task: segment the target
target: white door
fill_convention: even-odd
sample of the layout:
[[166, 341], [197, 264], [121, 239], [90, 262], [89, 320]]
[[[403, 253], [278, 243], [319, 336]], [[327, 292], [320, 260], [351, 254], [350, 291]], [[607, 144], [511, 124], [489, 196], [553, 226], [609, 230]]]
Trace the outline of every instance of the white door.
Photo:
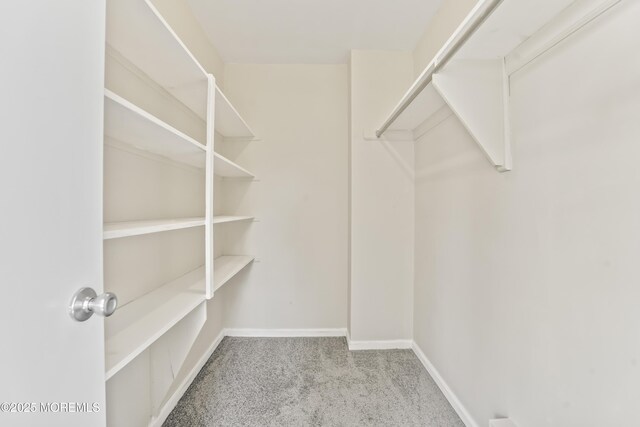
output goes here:
[[90, 286], [100, 294], [102, 290], [102, 148], [105, 0], [1, 0], [0, 5], [0, 287], [0, 426], [102, 426], [106, 424], [105, 404], [103, 318], [96, 315], [82, 323], [71, 320], [67, 310], [72, 294], [81, 287]]

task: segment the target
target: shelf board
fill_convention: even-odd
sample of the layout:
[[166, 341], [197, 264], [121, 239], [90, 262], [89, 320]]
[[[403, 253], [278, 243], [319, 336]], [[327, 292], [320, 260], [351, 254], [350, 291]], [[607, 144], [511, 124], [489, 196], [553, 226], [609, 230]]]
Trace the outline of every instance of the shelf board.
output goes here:
[[205, 225], [205, 218], [195, 217], [193, 218], [187, 218], [160, 220], [152, 220], [108, 223], [104, 224], [103, 238], [104, 240], [120, 238], [168, 231], [203, 226]]
[[220, 288], [254, 260], [254, 257], [241, 255], [239, 256], [220, 256], [214, 260], [214, 291]]
[[106, 321], [109, 328], [118, 332], [106, 339], [106, 381], [140, 354], [166, 332], [202, 303], [205, 301], [205, 267], [201, 267], [117, 309], [115, 313]]
[[[503, 0], [495, 10], [473, 33], [464, 43], [451, 59], [450, 63], [462, 60], [492, 60], [503, 59], [513, 52], [526, 40], [542, 29], [575, 0]], [[387, 129], [395, 131], [413, 131], [446, 104], [431, 82], [424, 87], [421, 83], [426, 72], [439, 63], [445, 52], [462, 36], [470, 22], [482, 13], [486, 6], [494, 2], [494, 0], [480, 0], [469, 14], [421, 74], [397, 103], [386, 118], [385, 122], [395, 115], [403, 105], [408, 105]], [[444, 65], [442, 72], [447, 72], [449, 65]]]
[[234, 222], [245, 221], [253, 220], [255, 218], [251, 216], [230, 216], [220, 215], [218, 216], [214, 216], [213, 219], [213, 223], [216, 224], [230, 223]]
[[208, 81], [206, 72], [149, 0], [108, 0], [107, 5], [106, 34], [108, 44], [194, 112], [199, 117], [206, 121], [207, 105]]
[[513, 51], [529, 38], [540, 30], [576, 0], [504, 0], [497, 8], [464, 44], [453, 59], [500, 59], [505, 57]]
[[205, 146], [116, 94], [105, 89], [104, 134], [116, 140], [128, 144], [142, 150], [154, 153], [176, 161], [200, 168], [205, 167]]
[[233, 178], [254, 178], [253, 174], [240, 166], [217, 153], [214, 153], [214, 171], [215, 175], [222, 177]]
[[216, 85], [215, 104], [215, 131], [226, 137], [247, 139], [251, 139], [254, 137], [254, 133], [230, 102], [218, 87]]

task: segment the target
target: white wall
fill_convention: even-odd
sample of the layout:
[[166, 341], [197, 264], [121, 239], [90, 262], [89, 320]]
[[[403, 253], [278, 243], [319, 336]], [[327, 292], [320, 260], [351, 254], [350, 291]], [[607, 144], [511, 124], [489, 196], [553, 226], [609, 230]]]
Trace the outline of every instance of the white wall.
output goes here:
[[[346, 328], [347, 274], [348, 80], [347, 65], [271, 65], [227, 64], [225, 92], [262, 141], [249, 143], [225, 142], [225, 154], [257, 175], [258, 181], [251, 183], [226, 181], [223, 204], [229, 212], [255, 215], [258, 221], [251, 225], [241, 245], [258, 258], [250, 268], [219, 291], [225, 302], [225, 326], [231, 328]], [[232, 245], [226, 248], [226, 252], [234, 253]]]
[[451, 35], [471, 10], [478, 0], [444, 0], [436, 13], [431, 19], [427, 26], [423, 35], [417, 44], [413, 51], [414, 71], [415, 78], [422, 72]]
[[411, 52], [398, 52], [353, 50], [351, 54], [350, 70], [351, 116], [350, 169], [351, 224], [350, 237], [350, 336], [353, 341], [384, 341], [411, 338], [413, 267], [413, 142], [399, 142], [389, 143], [383, 140], [364, 140], [363, 134], [371, 135], [382, 122], [389, 109], [411, 84], [413, 69]]
[[640, 2], [624, 2], [511, 77], [514, 171], [503, 174], [497, 173], [454, 117], [448, 119], [416, 143], [416, 227], [415, 340], [481, 427], [495, 415], [508, 415], [519, 427], [536, 426], [588, 427], [640, 425], [640, 415], [636, 409], [640, 396], [640, 310], [640, 274], [637, 257], [640, 252], [640, 199], [635, 195], [640, 182], [637, 161], [640, 157], [639, 84]]

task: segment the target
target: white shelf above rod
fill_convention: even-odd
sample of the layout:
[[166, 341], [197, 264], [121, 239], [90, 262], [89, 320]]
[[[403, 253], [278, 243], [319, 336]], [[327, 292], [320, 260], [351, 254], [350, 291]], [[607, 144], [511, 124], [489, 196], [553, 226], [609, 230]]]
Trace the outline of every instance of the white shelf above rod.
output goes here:
[[375, 135], [379, 138], [414, 100], [432, 81], [433, 75], [443, 68], [448, 62], [483, 23], [497, 8], [501, 4], [503, 0], [489, 0], [478, 4], [454, 34], [437, 54], [435, 57], [414, 83], [380, 128], [376, 130]]

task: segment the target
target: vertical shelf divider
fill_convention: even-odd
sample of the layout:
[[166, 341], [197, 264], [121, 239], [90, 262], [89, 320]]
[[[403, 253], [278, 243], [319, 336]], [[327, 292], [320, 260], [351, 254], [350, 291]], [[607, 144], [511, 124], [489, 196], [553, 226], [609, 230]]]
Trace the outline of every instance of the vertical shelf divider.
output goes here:
[[214, 143], [215, 131], [215, 109], [216, 87], [215, 78], [210, 74], [208, 74], [207, 114], [206, 127], [206, 154], [205, 213], [205, 280], [206, 298], [211, 299], [214, 294], [214, 255], [215, 251], [214, 246], [214, 181], [215, 149]]

